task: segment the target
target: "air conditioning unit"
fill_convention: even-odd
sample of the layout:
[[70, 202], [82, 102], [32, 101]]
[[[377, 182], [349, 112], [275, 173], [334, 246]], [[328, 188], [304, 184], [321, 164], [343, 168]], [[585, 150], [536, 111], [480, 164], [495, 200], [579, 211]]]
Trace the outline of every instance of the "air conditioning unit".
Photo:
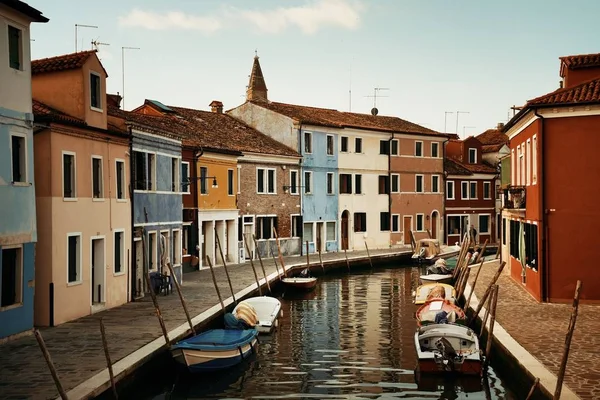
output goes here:
[[242, 248], [239, 248], [239, 256], [238, 263], [241, 264], [245, 263], [245, 250], [242, 246]]

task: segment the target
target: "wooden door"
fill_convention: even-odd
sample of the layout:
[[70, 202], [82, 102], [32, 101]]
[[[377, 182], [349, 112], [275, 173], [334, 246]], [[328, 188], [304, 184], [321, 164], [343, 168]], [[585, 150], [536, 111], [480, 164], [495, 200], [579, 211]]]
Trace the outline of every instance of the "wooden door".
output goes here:
[[341, 227], [342, 241], [342, 250], [348, 250], [348, 239], [349, 231], [348, 233], [349, 214], [348, 210], [345, 210], [342, 214], [342, 223]]
[[322, 232], [323, 224], [322, 222], [318, 222], [317, 225], [317, 230], [316, 234], [317, 236], [316, 243], [316, 247], [315, 251], [318, 252], [322, 250]]
[[437, 237], [438, 214], [437, 212], [433, 212], [432, 214], [431, 221], [431, 234], [433, 239], [436, 239]]
[[403, 219], [403, 223], [404, 243], [405, 245], [411, 243], [411, 239], [412, 221], [412, 216], [404, 216]]

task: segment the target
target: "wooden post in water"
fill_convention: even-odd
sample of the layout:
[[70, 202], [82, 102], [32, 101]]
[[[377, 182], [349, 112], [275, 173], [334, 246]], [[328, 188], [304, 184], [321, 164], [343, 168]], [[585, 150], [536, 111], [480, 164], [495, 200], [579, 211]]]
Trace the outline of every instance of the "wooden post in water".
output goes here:
[[578, 312], [579, 300], [582, 284], [578, 279], [575, 291], [572, 308], [573, 307], [568, 328], [564, 346], [563, 355], [561, 363], [557, 380], [557, 383], [553, 399], [555, 400], [559, 400], [561, 394], [564, 377], [570, 349], [571, 342], [576, 323]]
[[415, 250], [416, 243], [413, 232], [412, 230], [409, 231], [410, 233], [411, 247], [413, 254]]
[[431, 233], [429, 229], [426, 229], [427, 235], [428, 233], [428, 238], [431, 239], [432, 237]]
[[466, 285], [467, 284], [471, 269], [470, 268], [466, 268], [464, 273], [461, 277], [461, 279], [458, 286], [457, 301], [463, 296]]
[[66, 393], [61, 383], [54, 365], [50, 355], [47, 349], [42, 336], [38, 329], [34, 329], [34, 334], [41, 350], [48, 366], [55, 384], [60, 395], [63, 400], [67, 400], [68, 398]]
[[348, 268], [348, 272], [350, 272], [350, 266], [349, 261], [347, 255], [347, 251], [348, 250], [344, 249], [345, 258], [347, 267]]
[[254, 234], [252, 236], [254, 244], [257, 249], [257, 256], [258, 256], [261, 267], [269, 293], [272, 293], [269, 281], [267, 277], [265, 269], [263, 263], [262, 258], [258, 249], [257, 241]]
[[482, 248], [477, 257], [474, 261], [474, 263], [478, 263], [482, 258], [485, 251], [488, 243], [488, 239], [486, 239]]
[[492, 286], [495, 284], [499, 277], [506, 263], [507, 262], [502, 262], [499, 267], [494, 277], [490, 283], [487, 289], [482, 298], [481, 298], [474, 314], [468, 321], [467, 325], [471, 325], [476, 318], [483, 307], [485, 302], [487, 299], [492, 289]]
[[269, 249], [273, 259], [277, 273], [279, 279], [281, 282], [281, 274], [280, 276], [278, 265], [272, 249], [270, 245], [269, 248]]
[[320, 265], [322, 269], [323, 273], [325, 273], [325, 270], [324, 265], [322, 259], [321, 251], [319, 249], [319, 253], [318, 251]]
[[493, 293], [491, 293], [486, 302], [487, 303], [486, 310], [482, 319], [482, 322], [479, 337], [482, 337], [486, 327], [491, 308], [491, 302], [493, 297]]
[[246, 251], [250, 256], [250, 261], [251, 267], [253, 271], [260, 296], [262, 296], [262, 290], [257, 273], [255, 267], [253, 263], [253, 258], [248, 245], [247, 240], [243, 237], [246, 250]]
[[372, 270], [373, 268], [373, 266], [369, 251], [368, 246], [366, 241], [363, 243], [365, 243], [365, 247], [366, 247], [367, 254], [371, 268]]
[[281, 250], [279, 239], [275, 227], [273, 227], [273, 231], [276, 239], [276, 242], [278, 250], [278, 257], [283, 270], [284, 277], [287, 277], [287, 273], [283, 257]]
[[186, 302], [183, 296], [180, 285], [177, 279], [176, 278], [173, 267], [172, 267], [171, 263], [167, 263], [167, 266], [170, 272], [172, 277], [175, 284], [176, 289], [183, 307], [185, 315], [190, 327], [191, 331], [193, 335], [196, 335], [196, 333], [189, 314]]
[[104, 324], [103, 322], [103, 318], [100, 318], [99, 322], [103, 346], [108, 370], [112, 389], [115, 399], [118, 399], [118, 395], [114, 378], [113, 370], [107, 343]]
[[147, 252], [146, 251], [145, 228], [142, 228], [142, 233], [143, 259], [143, 268], [145, 271], [144, 277], [150, 293], [160, 326], [167, 345], [170, 346], [170, 342], [166, 328], [159, 306], [154, 289], [151, 284], [151, 281], [149, 271], [149, 267], [147, 264], [148, 261], [146, 256]]
[[[501, 242], [499, 242], [497, 246], [497, 249], [494, 259], [498, 259], [500, 254], [501, 248]], [[538, 382], [539, 384], [539, 379]]]
[[530, 400], [532, 398], [535, 391], [538, 386], [539, 386], [540, 380], [539, 378], [536, 378], [527, 396], [526, 400]]
[[470, 304], [471, 298], [475, 290], [475, 286], [477, 282], [478, 278], [479, 275], [483, 266], [483, 261], [482, 261], [479, 267], [474, 280], [473, 285], [471, 288], [471, 290], [468, 298], [465, 304], [464, 309], [465, 313], [467, 313], [468, 309]]
[[484, 363], [484, 368], [487, 369], [491, 355], [491, 350], [493, 339], [493, 334], [495, 322], [498, 296], [499, 290], [499, 286], [495, 283], [493, 290], [493, 294], [491, 298], [491, 304], [490, 309], [491, 307], [490, 318], [490, 327], [488, 331], [487, 339], [486, 344], [486, 357]]
[[216, 292], [222, 307], [222, 310], [225, 315], [226, 312], [226, 308], [225, 306], [219, 290], [216, 278], [213, 267], [213, 265], [209, 256], [207, 256], [207, 262], [208, 262]]
[[309, 253], [309, 241], [306, 241], [306, 252], [307, 264], [307, 268], [311, 267], [310, 266]]
[[235, 297], [235, 295], [229, 273], [228, 272], [226, 261], [224, 255], [218, 234], [215, 229], [214, 233], [217, 240], [217, 243], [219, 250], [223, 263], [223, 267], [225, 271], [228, 282], [232, 296], [233, 301], [237, 306], [237, 301]]

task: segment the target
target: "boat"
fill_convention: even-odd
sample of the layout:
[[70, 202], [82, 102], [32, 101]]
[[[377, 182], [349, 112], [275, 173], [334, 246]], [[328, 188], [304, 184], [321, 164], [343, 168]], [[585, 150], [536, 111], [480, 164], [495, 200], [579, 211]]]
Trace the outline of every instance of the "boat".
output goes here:
[[183, 340], [172, 346], [171, 351], [173, 357], [180, 364], [186, 367], [191, 372], [206, 372], [222, 370], [238, 364], [257, 350], [258, 341], [257, 336], [259, 332], [255, 329], [238, 330], [234, 329], [214, 329], [199, 334], [187, 339]]
[[439, 323], [446, 321], [450, 323], [460, 323], [465, 324], [466, 316], [463, 310], [457, 306], [451, 301], [447, 299], [432, 299], [424, 302], [416, 312], [416, 318], [419, 326], [429, 324]]
[[308, 268], [305, 268], [300, 274], [300, 276], [294, 277], [288, 277], [286, 276], [281, 280], [287, 288], [297, 290], [309, 291], [315, 288], [317, 283], [317, 278], [309, 276], [310, 272]]
[[453, 303], [457, 302], [456, 301], [456, 291], [453, 286], [447, 284], [433, 283], [430, 283], [418, 286], [414, 294], [414, 304], [419, 305], [424, 304], [427, 300], [436, 299], [445, 299], [449, 300]]
[[421, 373], [455, 373], [469, 375], [482, 375], [482, 357], [477, 336], [471, 329], [465, 326], [449, 323], [443, 324], [435, 324], [419, 327], [416, 332], [414, 341], [418, 359], [418, 368]]
[[271, 333], [277, 326], [281, 311], [281, 302], [276, 298], [264, 296], [256, 297], [249, 298], [241, 302], [233, 309], [232, 313], [236, 315], [237, 309], [245, 304], [251, 306], [255, 311], [258, 318], [258, 321], [254, 328], [260, 333]]
[[433, 274], [421, 275], [420, 278], [422, 284], [433, 283], [448, 284], [452, 284], [453, 280], [453, 274], [437, 274]]
[[441, 252], [439, 240], [426, 238], [427, 239], [421, 239], [417, 241], [415, 250], [412, 256], [412, 260], [424, 264], [430, 264], [439, 258]]

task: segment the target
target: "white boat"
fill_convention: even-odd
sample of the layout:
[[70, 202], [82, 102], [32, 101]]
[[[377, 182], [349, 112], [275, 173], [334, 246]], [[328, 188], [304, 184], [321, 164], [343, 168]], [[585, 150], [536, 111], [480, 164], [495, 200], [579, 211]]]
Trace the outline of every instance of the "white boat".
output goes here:
[[422, 275], [421, 274], [420, 279], [423, 284], [430, 283], [437, 283], [452, 284], [453, 278], [453, 274], [428, 274], [426, 275]]
[[417, 328], [415, 335], [415, 344], [418, 360], [418, 369], [424, 373], [456, 373], [470, 375], [481, 375], [482, 369], [482, 357], [477, 336], [471, 329], [465, 326], [453, 324], [431, 324]]
[[258, 322], [254, 328], [260, 333], [269, 333], [277, 327], [281, 311], [281, 302], [276, 298], [264, 296], [252, 297], [241, 302], [236, 306], [232, 312], [235, 316], [238, 307], [244, 303], [250, 305], [255, 311], [258, 318]]
[[438, 283], [429, 283], [418, 286], [414, 294], [414, 304], [418, 305], [423, 304], [428, 300], [437, 298], [446, 299], [454, 303], [456, 302], [456, 291], [454, 287], [450, 285], [446, 284]]

